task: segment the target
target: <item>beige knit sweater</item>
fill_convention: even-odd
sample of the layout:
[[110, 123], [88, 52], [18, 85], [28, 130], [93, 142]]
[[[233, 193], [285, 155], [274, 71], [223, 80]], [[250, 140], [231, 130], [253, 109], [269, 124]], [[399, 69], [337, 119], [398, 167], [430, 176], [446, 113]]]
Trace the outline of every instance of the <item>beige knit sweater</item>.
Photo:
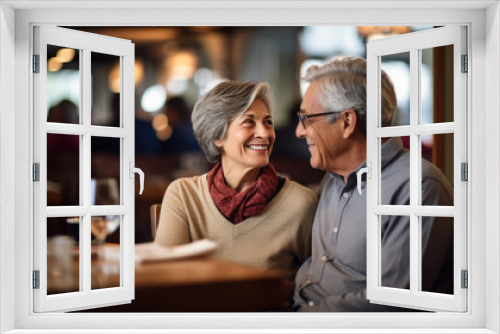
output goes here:
[[287, 179], [282, 188], [259, 215], [251, 217], [236, 225], [227, 220], [220, 212], [214, 203], [210, 195], [206, 179], [207, 174], [199, 176], [179, 179], [171, 183], [164, 196], [160, 216], [160, 220], [156, 236], [156, 243], [167, 246], [182, 244], [201, 239], [207, 238], [217, 242], [219, 247], [214, 256], [221, 258], [266, 269], [270, 268], [286, 270], [293, 276], [301, 264], [311, 255], [311, 234], [312, 224], [317, 204], [317, 197], [311, 190]]

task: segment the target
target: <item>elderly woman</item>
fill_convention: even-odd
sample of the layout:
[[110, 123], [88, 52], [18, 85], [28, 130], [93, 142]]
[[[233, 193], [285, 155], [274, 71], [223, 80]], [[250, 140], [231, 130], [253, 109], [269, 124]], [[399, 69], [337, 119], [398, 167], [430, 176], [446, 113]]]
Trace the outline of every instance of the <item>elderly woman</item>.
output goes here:
[[292, 276], [311, 253], [311, 228], [317, 203], [316, 195], [310, 190], [288, 179], [279, 177], [269, 161], [275, 139], [272, 113], [273, 105], [268, 95], [269, 87], [267, 83], [235, 82], [223, 82], [204, 95], [195, 105], [192, 116], [194, 133], [208, 160], [216, 165], [205, 175], [179, 179], [171, 183], [164, 196], [156, 238], [156, 244], [169, 246], [182, 244], [204, 238], [210, 239], [218, 243], [217, 257], [262, 268], [278, 268], [288, 271]]

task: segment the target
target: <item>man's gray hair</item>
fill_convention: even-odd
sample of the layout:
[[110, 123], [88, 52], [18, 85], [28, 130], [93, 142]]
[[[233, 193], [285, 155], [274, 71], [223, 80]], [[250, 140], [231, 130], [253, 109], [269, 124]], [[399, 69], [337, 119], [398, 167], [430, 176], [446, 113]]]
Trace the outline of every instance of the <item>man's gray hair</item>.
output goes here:
[[221, 157], [221, 151], [214, 143], [215, 140], [224, 139], [230, 122], [245, 112], [255, 100], [261, 100], [266, 106], [271, 115], [273, 111], [273, 103], [270, 94], [270, 87], [268, 83], [262, 82], [241, 82], [229, 81], [220, 83], [208, 92], [196, 102], [192, 115], [192, 121], [194, 134], [208, 161], [214, 163], [220, 161]]
[[[322, 66], [314, 65], [308, 68], [305, 75], [302, 79], [309, 83], [317, 81], [319, 85], [319, 96], [320, 102], [325, 112], [336, 111], [342, 111], [348, 109], [354, 109], [357, 115], [359, 127], [364, 134], [366, 134], [366, 102], [367, 98], [366, 91], [366, 60], [359, 57], [338, 57], [329, 63]], [[382, 76], [382, 115], [381, 126], [391, 126], [397, 105], [397, 99], [393, 84], [385, 71], [381, 70]], [[340, 117], [340, 114], [327, 115], [328, 122], [332, 123]]]

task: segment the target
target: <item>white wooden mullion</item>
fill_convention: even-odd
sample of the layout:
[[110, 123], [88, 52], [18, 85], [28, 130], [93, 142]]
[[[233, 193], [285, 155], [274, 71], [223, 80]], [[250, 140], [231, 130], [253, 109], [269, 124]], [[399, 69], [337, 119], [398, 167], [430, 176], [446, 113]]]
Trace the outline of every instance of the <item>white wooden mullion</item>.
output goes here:
[[[124, 215], [119, 216], [120, 239], [119, 243], [120, 260], [120, 286], [123, 287], [125, 282], [125, 277], [128, 273], [128, 268], [124, 268], [124, 264], [128, 258], [126, 251], [126, 244], [124, 244], [124, 238], [126, 234], [124, 230], [125, 228], [124, 221], [125, 223]], [[120, 188], [121, 190], [119, 196], [119, 202], [122, 206], [124, 203], [124, 197], [128, 194], [125, 183], [131, 177], [127, 175], [126, 159], [126, 147], [123, 138], [120, 142]], [[120, 102], [119, 123], [120, 129], [127, 131], [124, 127], [126, 122], [124, 122], [124, 94], [123, 94], [125, 83], [124, 79], [125, 73], [125, 61], [124, 57], [120, 57]]]
[[[419, 124], [420, 97], [420, 74], [419, 51], [413, 47], [410, 51], [410, 126], [413, 128]], [[413, 132], [410, 135], [410, 206], [414, 206], [419, 204], [420, 192], [419, 176], [421, 172], [421, 167], [419, 163], [420, 147], [420, 141], [418, 135]], [[410, 216], [410, 280], [410, 291], [415, 294], [418, 290], [420, 278], [419, 267], [420, 258], [418, 249], [419, 245], [418, 238], [419, 234], [418, 223], [418, 217], [412, 213]]]
[[96, 126], [74, 124], [56, 123], [47, 123], [47, 127], [46, 129], [47, 133], [55, 134], [76, 135], [83, 136], [89, 134], [93, 136], [105, 137], [116, 138], [122, 138], [128, 136], [130, 133], [130, 131], [126, 129], [116, 127]]
[[400, 215], [408, 216], [413, 213], [419, 216], [438, 217], [454, 217], [455, 213], [455, 208], [452, 206], [421, 206], [399, 205], [377, 205], [372, 210], [375, 214], [380, 215], [395, 215], [402, 216]]
[[[78, 124], [74, 124], [58, 123], [47, 122], [46, 129], [47, 133], [55, 134], [76, 135], [82, 136], [89, 132], [89, 127], [82, 125]], [[82, 102], [84, 101], [80, 101], [80, 112], [81, 112]], [[82, 75], [81, 70], [79, 75]], [[80, 96], [80, 100], [83, 98]]]
[[[91, 287], [91, 216], [88, 210], [83, 217], [83, 224], [80, 250], [82, 255], [81, 272], [81, 279], [83, 283], [83, 292], [90, 293]], [[82, 118], [83, 126], [88, 129], [91, 123], [91, 51], [87, 46], [83, 51], [82, 65], [83, 63], [82, 77], [83, 77], [81, 90], [83, 99], [82, 108]], [[91, 137], [88, 131], [82, 136], [83, 142], [82, 158], [80, 162], [83, 178], [83, 198], [82, 202], [84, 207], [90, 209], [91, 201]]]
[[55, 207], [47, 207], [45, 208], [46, 216], [49, 217], [71, 217], [82, 216], [88, 213], [90, 208], [91, 207], [79, 206], [57, 206]]
[[93, 136], [106, 137], [119, 138], [123, 138], [129, 135], [130, 131], [127, 129], [122, 128], [118, 127], [95, 126], [94, 126], [90, 126], [90, 134]]
[[444, 123], [422, 124], [420, 124], [416, 126], [412, 127], [412, 132], [419, 135], [442, 134], [454, 133], [455, 129], [455, 126], [453, 122], [448, 122]]
[[[84, 257], [84, 253], [82, 250], [82, 245], [84, 240], [85, 228], [84, 218], [86, 215], [88, 210], [87, 203], [84, 203], [85, 191], [84, 171], [81, 164], [85, 161], [83, 135], [88, 134], [88, 128], [84, 125], [84, 111], [83, 113], [85, 103], [83, 94], [84, 76], [84, 52], [82, 49], [78, 49], [80, 62], [79, 63], [79, 119], [78, 130], [84, 129], [85, 131], [81, 133], [74, 133], [79, 135], [79, 207], [86, 210], [78, 214], [79, 218], [79, 238], [78, 242], [79, 256], [79, 291], [84, 291], [84, 282], [83, 278], [84, 272], [84, 264], [86, 260]], [[48, 123], [46, 127], [55, 126], [63, 130], [67, 129], [69, 124], [63, 124], [66, 126], [61, 126], [57, 123]], [[70, 132], [64, 134], [74, 134]]]
[[380, 216], [374, 212], [374, 208], [380, 204], [380, 139], [374, 136], [374, 132], [380, 125], [380, 109], [381, 105], [380, 96], [380, 73], [381, 63], [380, 58], [376, 55], [370, 52], [370, 44], [368, 44], [367, 60], [375, 66], [367, 68], [367, 86], [375, 89], [367, 91], [367, 105], [368, 109], [367, 116], [367, 162], [371, 162], [371, 178], [367, 179], [371, 186], [366, 188], [367, 194], [367, 279], [367, 298], [371, 299], [370, 295], [371, 291], [375, 291], [381, 284], [380, 274], [381, 270], [380, 242]]
[[117, 215], [124, 215], [128, 213], [129, 213], [130, 209], [129, 207], [122, 205], [97, 205], [95, 206], [91, 206], [90, 208], [90, 212], [92, 216]]
[[85, 206], [56, 206], [46, 207], [44, 211], [47, 217], [65, 217], [82, 216], [90, 213], [92, 216], [115, 215], [122, 215], [126, 214], [130, 212], [130, 208], [122, 205], [113, 205], [91, 206]]
[[[412, 251], [412, 256], [416, 257], [416, 271], [417, 281], [412, 285], [416, 288], [412, 292], [418, 292], [422, 290], [422, 265], [423, 259], [422, 236], [422, 218], [414, 210], [412, 216], [415, 221], [414, 224], [415, 236], [413, 240], [416, 245], [416, 250]], [[416, 153], [412, 163], [416, 163], [416, 168], [418, 171], [414, 176], [416, 177], [417, 189], [417, 203], [411, 203], [411, 207], [420, 206], [422, 203], [422, 138], [420, 134], [415, 132], [414, 135], [416, 139]], [[416, 53], [417, 81], [418, 84], [417, 89], [418, 96], [417, 103], [417, 109], [412, 112], [417, 115], [415, 118], [417, 122], [414, 127], [418, 127], [422, 122], [422, 73], [422, 50], [416, 49]], [[453, 131], [453, 123], [451, 128]]]
[[397, 126], [391, 127], [393, 126], [389, 127], [381, 127], [373, 130], [373, 135], [380, 138], [385, 138], [396, 137], [407, 136], [411, 133], [412, 129], [410, 126]]
[[431, 124], [413, 125], [386, 127], [375, 129], [373, 133], [376, 136], [380, 138], [396, 137], [409, 136], [413, 133], [419, 135], [424, 135], [443, 134], [454, 133], [455, 126], [453, 122], [446, 123], [437, 123]]

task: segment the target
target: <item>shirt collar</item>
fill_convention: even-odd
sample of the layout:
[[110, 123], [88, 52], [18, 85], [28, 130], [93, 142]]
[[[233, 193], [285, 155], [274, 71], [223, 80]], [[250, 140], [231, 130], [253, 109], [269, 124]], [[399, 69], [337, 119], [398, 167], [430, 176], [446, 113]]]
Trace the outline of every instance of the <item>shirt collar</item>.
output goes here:
[[[404, 149], [402, 141], [400, 137], [394, 137], [385, 142], [382, 146], [382, 153], [381, 155], [382, 159], [381, 164], [383, 169], [397, 156], [400, 151]], [[367, 166], [365, 161], [357, 167], [354, 171], [349, 174], [348, 181], [351, 179], [355, 180], [357, 172], [362, 168]], [[331, 172], [328, 174], [332, 177], [340, 177], [343, 181], [343, 176], [341, 176]], [[363, 179], [366, 179], [366, 174], [363, 174]]]

